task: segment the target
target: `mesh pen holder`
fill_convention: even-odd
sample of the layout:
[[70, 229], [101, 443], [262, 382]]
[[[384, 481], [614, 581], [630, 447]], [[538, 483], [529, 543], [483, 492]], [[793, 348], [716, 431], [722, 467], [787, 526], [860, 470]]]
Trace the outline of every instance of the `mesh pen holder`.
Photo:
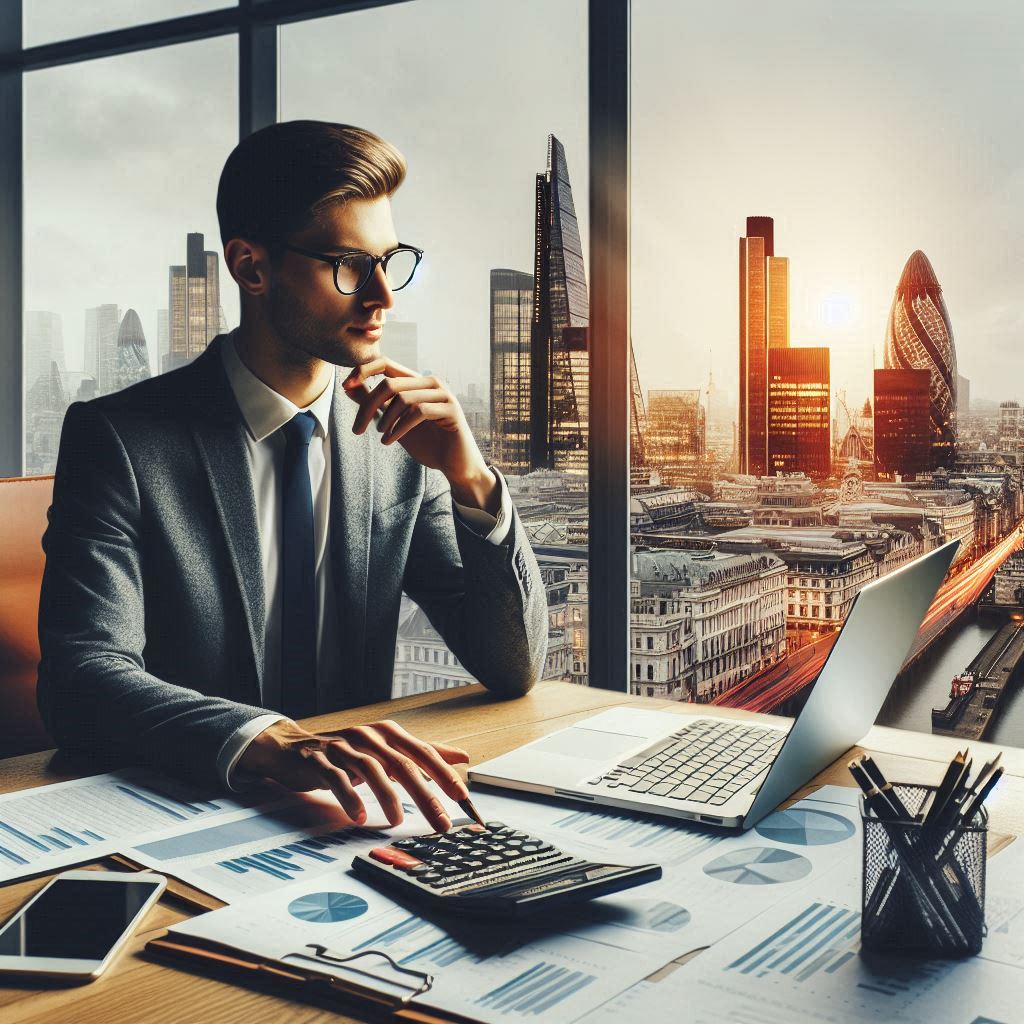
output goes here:
[[[884, 821], [869, 813], [862, 797], [863, 843], [863, 874], [861, 944], [866, 950], [917, 953], [935, 957], [959, 957], [979, 953], [986, 930], [984, 919], [987, 830], [987, 813], [983, 807], [971, 823], [937, 833], [915, 821]], [[902, 784], [892, 786], [912, 817], [919, 810], [932, 787]]]

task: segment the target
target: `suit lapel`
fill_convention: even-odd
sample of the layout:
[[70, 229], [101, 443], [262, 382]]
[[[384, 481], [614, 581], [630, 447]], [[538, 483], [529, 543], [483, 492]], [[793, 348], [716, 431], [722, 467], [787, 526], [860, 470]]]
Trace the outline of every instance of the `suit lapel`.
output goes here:
[[351, 430], [359, 407], [344, 392], [337, 374], [331, 416], [330, 553], [338, 615], [339, 644], [344, 666], [345, 704], [365, 703], [372, 694], [372, 680], [367, 678], [366, 649], [366, 620], [370, 535], [373, 507], [373, 442], [367, 434], [355, 435]]
[[237, 584], [241, 594], [251, 645], [258, 688], [256, 698], [262, 693], [264, 660], [265, 608], [263, 569], [252, 475], [245, 439], [245, 424], [222, 364], [219, 348], [223, 337], [218, 335], [191, 365], [194, 375], [193, 395], [197, 412], [189, 420], [200, 458], [209, 480], [218, 517], [225, 535]]

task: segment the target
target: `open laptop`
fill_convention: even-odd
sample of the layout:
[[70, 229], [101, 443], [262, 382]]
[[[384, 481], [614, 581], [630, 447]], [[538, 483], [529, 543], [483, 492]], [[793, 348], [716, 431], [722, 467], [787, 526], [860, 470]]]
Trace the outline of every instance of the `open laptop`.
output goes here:
[[761, 717], [752, 721], [708, 713], [691, 715], [629, 707], [610, 709], [469, 770], [473, 782], [692, 820], [729, 828], [749, 828], [858, 741], [871, 727], [960, 544], [953, 540], [861, 589], [797, 719], [774, 722]]

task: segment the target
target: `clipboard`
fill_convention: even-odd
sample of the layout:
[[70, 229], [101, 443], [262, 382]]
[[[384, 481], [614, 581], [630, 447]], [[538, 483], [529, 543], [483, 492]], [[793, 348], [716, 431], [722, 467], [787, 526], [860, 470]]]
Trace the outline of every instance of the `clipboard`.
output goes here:
[[[156, 959], [190, 964], [233, 981], [264, 982], [286, 998], [326, 999], [339, 1010], [348, 1009], [377, 1019], [407, 1021], [413, 1024], [474, 1024], [474, 1018], [422, 1008], [412, 1003], [413, 998], [430, 991], [434, 976], [398, 964], [389, 954], [374, 949], [352, 954], [338, 954], [319, 943], [312, 943], [279, 959], [266, 959], [213, 941], [166, 933], [146, 943], [145, 951]], [[382, 982], [394, 991], [387, 992], [378, 987]]]

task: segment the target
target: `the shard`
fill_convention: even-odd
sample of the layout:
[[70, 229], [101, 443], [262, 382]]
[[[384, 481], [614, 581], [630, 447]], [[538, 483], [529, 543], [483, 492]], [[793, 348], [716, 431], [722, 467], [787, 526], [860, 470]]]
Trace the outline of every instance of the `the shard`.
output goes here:
[[929, 395], [930, 469], [951, 466], [955, 455], [957, 391], [957, 368], [954, 338], [949, 316], [935, 272], [926, 255], [918, 249], [907, 261], [896, 290], [887, 325], [883, 366], [888, 370], [927, 369], [930, 375]]

